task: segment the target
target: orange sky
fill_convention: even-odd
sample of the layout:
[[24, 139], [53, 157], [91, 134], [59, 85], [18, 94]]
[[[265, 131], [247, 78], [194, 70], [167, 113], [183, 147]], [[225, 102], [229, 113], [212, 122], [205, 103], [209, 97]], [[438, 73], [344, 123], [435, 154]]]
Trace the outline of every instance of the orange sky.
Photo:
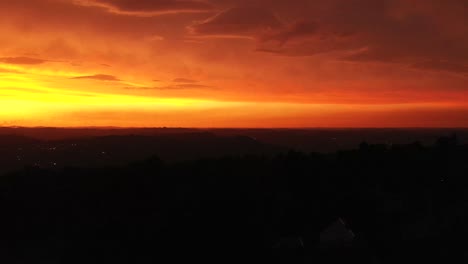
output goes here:
[[222, 0], [17, 0], [0, 2], [0, 126], [127, 126], [140, 127], [163, 126], [192, 127], [468, 127], [468, 0], [456, 0]]

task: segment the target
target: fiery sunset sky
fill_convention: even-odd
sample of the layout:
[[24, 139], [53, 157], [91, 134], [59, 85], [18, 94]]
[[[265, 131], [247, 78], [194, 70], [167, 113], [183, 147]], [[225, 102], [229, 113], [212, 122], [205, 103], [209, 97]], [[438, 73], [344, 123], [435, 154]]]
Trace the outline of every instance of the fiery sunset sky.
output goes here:
[[0, 2], [0, 126], [121, 126], [144, 127], [161, 126], [176, 127], [468, 127], [468, 0], [179, 0], [17, 0]]

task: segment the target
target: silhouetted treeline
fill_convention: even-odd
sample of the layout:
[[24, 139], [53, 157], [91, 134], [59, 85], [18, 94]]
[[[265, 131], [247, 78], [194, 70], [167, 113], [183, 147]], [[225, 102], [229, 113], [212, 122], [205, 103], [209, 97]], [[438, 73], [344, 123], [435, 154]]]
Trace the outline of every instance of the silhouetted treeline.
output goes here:
[[[272, 157], [255, 155], [226, 157], [167, 164], [156, 157], [121, 167], [94, 168], [70, 168], [54, 171], [32, 167], [0, 177], [1, 241], [1, 256], [9, 259], [9, 263], [58, 263], [91, 262], [102, 256], [107, 260], [131, 260], [135, 263], [158, 260], [164, 250], [161, 245], [177, 248], [183, 257], [186, 248], [204, 248], [207, 255], [219, 248], [231, 248], [233, 254], [242, 255], [245, 248], [274, 248], [296, 248], [288, 253], [289, 262], [315, 255], [323, 257], [318, 263], [341, 263], [348, 261], [363, 263], [458, 263], [466, 258], [463, 240], [468, 234], [468, 146], [458, 145], [456, 136], [439, 139], [434, 146], [425, 147], [418, 143], [406, 145], [374, 145], [362, 143], [359, 149], [331, 154], [304, 153], [292, 151]], [[321, 245], [320, 233], [340, 218], [355, 237], [352, 243], [330, 247]]]

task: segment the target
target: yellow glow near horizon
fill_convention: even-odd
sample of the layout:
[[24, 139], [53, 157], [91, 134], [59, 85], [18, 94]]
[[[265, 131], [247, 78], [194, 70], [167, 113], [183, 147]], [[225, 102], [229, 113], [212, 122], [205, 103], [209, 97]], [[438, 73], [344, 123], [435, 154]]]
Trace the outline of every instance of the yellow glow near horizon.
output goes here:
[[[54, 83], [49, 81], [50, 76], [27, 73], [14, 73], [2, 72], [0, 76], [0, 104], [2, 108], [0, 112], [0, 119], [3, 125], [38, 126], [44, 125], [69, 127], [78, 126], [131, 126], [135, 127], [154, 126], [228, 127], [303, 127], [307, 124], [322, 124], [316, 126], [352, 126], [357, 122], [364, 124], [374, 122], [389, 113], [396, 113], [402, 120], [408, 111], [426, 112], [429, 110], [450, 111], [462, 106], [450, 103], [372, 104], [293, 103], [283, 102], [256, 102], [224, 101], [220, 100], [133, 95], [121, 93], [116, 93], [111, 84], [92, 80], [71, 80], [62, 76], [56, 77]], [[93, 86], [93, 89], [78, 89], [79, 85]], [[70, 85], [73, 88], [62, 88]]]

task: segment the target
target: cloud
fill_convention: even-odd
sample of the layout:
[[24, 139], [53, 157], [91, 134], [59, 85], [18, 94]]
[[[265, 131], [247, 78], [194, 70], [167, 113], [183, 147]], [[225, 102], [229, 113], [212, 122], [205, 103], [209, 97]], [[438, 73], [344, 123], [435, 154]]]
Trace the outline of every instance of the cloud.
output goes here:
[[2, 57], [1, 59], [0, 57], [0, 62], [8, 64], [27, 65], [35, 65], [42, 64], [47, 62], [49, 61], [41, 59], [26, 57]]
[[38, 93], [42, 94], [51, 93], [48, 91], [38, 89], [28, 88], [15, 88], [9, 87], [11, 88], [4, 88], [1, 90], [6, 90], [15, 91], [31, 93]]
[[191, 32], [196, 35], [215, 36], [240, 36], [238, 37], [254, 36], [261, 32], [277, 28], [281, 26], [282, 24], [275, 14], [266, 9], [257, 7], [235, 7], [224, 11], [202, 22], [194, 24], [190, 28]]
[[[156, 39], [164, 39], [178, 37], [186, 33], [185, 28], [196, 19], [204, 19], [212, 13], [190, 13], [176, 14], [169, 16], [154, 15], [150, 12], [136, 12], [134, 16], [131, 11], [128, 16], [118, 12], [109, 12], [108, 4], [96, 6], [96, 2], [89, 0], [16, 0], [14, 1], [0, 1], [0, 17], [2, 17], [2, 35], [0, 39], [5, 51], [6, 45], [13, 45], [14, 49], [7, 48], [6, 50], [19, 50], [22, 54], [27, 52], [34, 53], [47, 54], [49, 58], [72, 60], [82, 59], [88, 48], [93, 47], [89, 50], [99, 50], [105, 48], [98, 44], [102, 41], [138, 41], [143, 44]], [[115, 65], [113, 60], [106, 59], [101, 61]], [[56, 39], [63, 39], [63, 44], [57, 43]], [[34, 55], [20, 55], [34, 58]], [[115, 43], [112, 47], [119, 46]], [[139, 2], [143, 0], [129, 2]]]
[[204, 1], [190, 0], [119, 0], [78, 0], [76, 3], [87, 6], [100, 6], [105, 8], [109, 11], [113, 13], [132, 15], [139, 15], [148, 16], [166, 13], [193, 12], [204, 12], [213, 10], [213, 6], [207, 2]]
[[18, 74], [22, 74], [25, 73], [17, 70], [11, 69], [10, 69], [0, 68], [0, 73], [13, 73]]
[[130, 87], [126, 87], [123, 89], [130, 90], [159, 90], [163, 91], [170, 90], [180, 90], [199, 89], [213, 89], [214, 87], [206, 85], [196, 84], [179, 84], [175, 85], [172, 85], [156, 87], [136, 87], [134, 86]]
[[120, 79], [112, 75], [100, 74], [96, 74], [98, 75], [94, 75], [82, 76], [74, 77], [71, 79], [89, 79], [105, 81], [120, 81]]
[[273, 41], [278, 41], [282, 45], [286, 44], [290, 40], [300, 38], [305, 38], [309, 37], [314, 36], [318, 33], [318, 27], [317, 23], [310, 21], [297, 21], [293, 23], [277, 30], [273, 30], [264, 34], [264, 35], [260, 37], [262, 42]]
[[468, 73], [468, 63], [460, 63], [452, 61], [428, 60], [430, 61], [425, 61], [416, 63], [411, 65], [410, 66], [417, 69], [425, 70], [446, 71], [457, 73], [461, 73], [466, 74]]
[[259, 42], [259, 44], [255, 51], [260, 52], [269, 53], [274, 55], [292, 57], [303, 57], [314, 56], [327, 53], [338, 53], [344, 56], [355, 53], [356, 51], [361, 50], [361, 44], [355, 43], [350, 43], [347, 38], [322, 38], [318, 36], [313, 38], [292, 40], [285, 43], [271, 41]]
[[[463, 72], [468, 62], [468, 20], [467, 14], [468, 6], [466, 1], [455, 0], [451, 1], [421, 0], [406, 1], [396, 0], [329, 0], [323, 9], [318, 11], [313, 9], [305, 10], [302, 19], [297, 22], [257, 35], [258, 42], [257, 51], [286, 56], [314, 56], [318, 54], [333, 52], [336, 59], [356, 63], [395, 63], [425, 70], [432, 70], [441, 69], [452, 72]], [[313, 18], [313, 22], [309, 19], [303, 20], [308, 17]]]
[[210, 86], [198, 84], [179, 84], [177, 85], [173, 85], [172, 87], [180, 89], [191, 89], [208, 88], [213, 88]]
[[173, 82], [178, 83], [197, 83], [198, 81], [190, 79], [182, 78], [177, 78], [173, 80]]

